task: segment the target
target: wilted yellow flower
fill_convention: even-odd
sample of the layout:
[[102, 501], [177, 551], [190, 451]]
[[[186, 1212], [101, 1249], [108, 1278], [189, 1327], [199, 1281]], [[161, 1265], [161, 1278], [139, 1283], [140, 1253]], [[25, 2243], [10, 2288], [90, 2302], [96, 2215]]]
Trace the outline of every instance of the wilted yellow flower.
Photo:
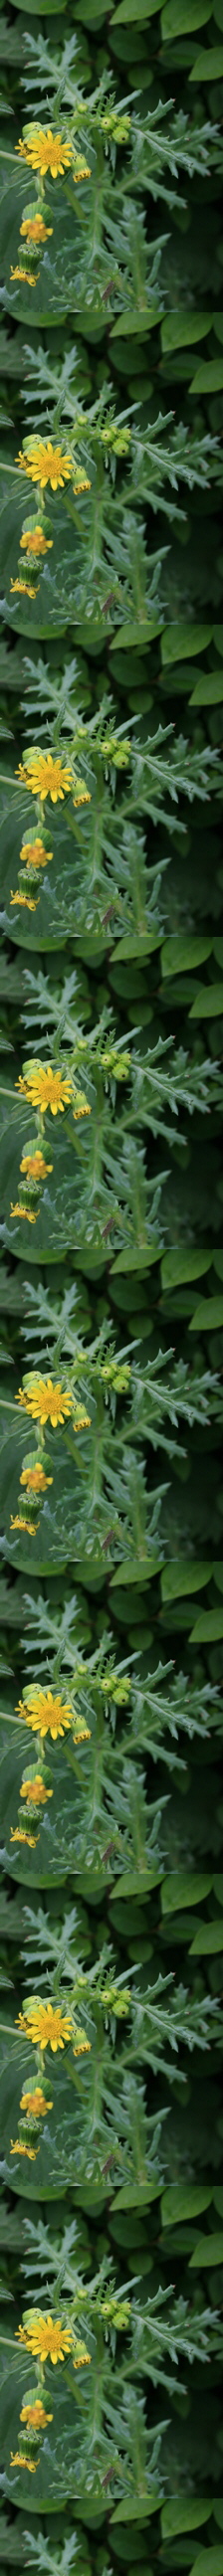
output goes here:
[[33, 2149], [18, 2139], [15, 2142], [11, 2141], [10, 2148], [10, 2154], [20, 2154], [26, 2156], [30, 2160], [36, 2160], [36, 2156], [39, 2151], [39, 2148]]
[[18, 890], [11, 890], [10, 895], [10, 905], [13, 905], [27, 908], [32, 912], [36, 910], [39, 897], [36, 901], [25, 895], [25, 892], [21, 892]]
[[21, 2096], [21, 2109], [24, 2112], [31, 2112], [31, 2116], [36, 2120], [41, 2120], [41, 2117], [47, 2117], [47, 2110], [52, 2110], [52, 2102], [48, 2102], [44, 2097], [44, 2092], [41, 2092], [41, 2084], [34, 2084], [33, 2088], [30, 2083], [28, 2088]]
[[46, 1476], [41, 1463], [37, 1461], [36, 1466], [28, 1466], [23, 1469], [20, 1478], [20, 1484], [25, 1486], [29, 1492], [39, 1493], [44, 1490], [47, 1486], [52, 1484], [52, 1476]]
[[21, 1218], [35, 1224], [37, 1215], [39, 1214], [39, 1210], [34, 1212], [34, 1211], [24, 1205], [18, 1202], [16, 1203], [11, 1203], [11, 1208], [10, 1213], [12, 1218]]
[[44, 2116], [53, 2106], [53, 2101], [46, 2099], [43, 2093], [41, 2085], [36, 2085], [31, 2089], [30, 2087], [24, 2090], [20, 2102], [20, 2108], [22, 2112], [37, 2118]]
[[27, 596], [32, 599], [36, 597], [39, 584], [35, 587], [27, 584], [28, 583], [18, 577], [14, 579], [16, 580], [10, 579], [10, 588], [11, 592], [15, 592], [26, 593]]
[[25, 1075], [19, 1077], [16, 1086], [25, 1096], [30, 1105], [41, 1110], [44, 1115], [48, 1108], [53, 1116], [63, 1112], [72, 1099], [72, 1080], [67, 1077], [62, 1077], [61, 1073], [53, 1068], [52, 1064], [44, 1065], [35, 1062]]
[[50, 2358], [54, 2366], [72, 2349], [72, 2334], [71, 2329], [62, 2326], [60, 2320], [54, 2318], [50, 2313], [45, 2315], [37, 2311], [27, 2317], [27, 2326], [20, 2326], [16, 2336], [34, 2358], [40, 2356], [43, 2361]]
[[21, 1799], [29, 1805], [33, 1805], [38, 1807], [42, 1804], [44, 1805], [48, 1799], [52, 1797], [53, 1793], [52, 1789], [46, 1788], [42, 1779], [41, 1775], [36, 1775], [36, 1779], [32, 1780], [27, 1778], [22, 1784], [19, 1792]]
[[[27, 1177], [38, 1181], [42, 1179], [46, 1176], [53, 1170], [53, 1164], [46, 1162], [40, 1148], [34, 1154], [27, 1152], [23, 1154], [20, 1166], [20, 1172], [27, 1172]], [[50, 1480], [43, 1479], [45, 1482]]]
[[53, 2421], [52, 2413], [46, 2412], [41, 2400], [37, 2398], [35, 2398], [33, 2404], [27, 2401], [22, 2407], [20, 2411], [20, 2421], [26, 2423], [27, 2428], [32, 2427], [36, 2430], [43, 2429], [47, 2423]]
[[34, 2044], [43, 2050], [49, 2045], [54, 2054], [63, 2049], [65, 2045], [72, 2039], [72, 2019], [67, 2013], [63, 2014], [60, 2007], [55, 2007], [49, 2002], [45, 2003], [39, 1998], [30, 1998], [23, 2012], [17, 2018], [17, 2025]]
[[28, 1390], [20, 1389], [16, 1400], [27, 1412], [34, 1419], [40, 1420], [43, 1425], [49, 1419], [53, 1427], [57, 1427], [57, 1422], [62, 1422], [73, 1411], [73, 1399], [69, 1392], [64, 1392], [58, 1381], [54, 1387], [51, 1377], [46, 1380], [36, 1377], [32, 1381]]
[[36, 2469], [39, 2464], [39, 2460], [32, 2461], [23, 2453], [16, 2452], [15, 2454], [11, 2454], [11, 2464], [30, 2471], [30, 2473], [35, 2473]]
[[46, 539], [43, 530], [38, 524], [35, 529], [28, 529], [24, 531], [20, 539], [20, 549], [25, 550], [28, 555], [40, 556], [44, 555], [47, 550], [51, 550], [53, 543], [53, 539]]
[[34, 1537], [39, 1526], [39, 1522], [35, 1522], [35, 1524], [27, 1519], [24, 1514], [10, 1515], [10, 1525], [11, 1529], [19, 1529], [23, 1531], [25, 1530]]
[[41, 213], [36, 213], [35, 217], [26, 216], [22, 221], [20, 228], [20, 236], [26, 236], [28, 245], [35, 241], [39, 245], [45, 241], [52, 233], [52, 226], [46, 226]]
[[44, 1737], [49, 1732], [54, 1742], [59, 1737], [63, 1737], [64, 1733], [73, 1726], [73, 1712], [69, 1704], [63, 1702], [59, 1695], [54, 1695], [51, 1690], [33, 1686], [27, 1693], [25, 1700], [19, 1700], [17, 1707], [17, 1713], [23, 1718], [30, 1729]]
[[39, 1839], [39, 1835], [34, 1837], [29, 1835], [26, 1831], [18, 1828], [14, 1829], [10, 1828], [10, 1840], [13, 1841], [28, 1844], [30, 1848], [35, 1848], [37, 1840]]
[[72, 771], [70, 765], [64, 767], [60, 757], [55, 757], [49, 752], [37, 751], [33, 749], [19, 766], [16, 774], [28, 791], [44, 802], [49, 793], [53, 804], [63, 800], [64, 794], [71, 791], [72, 783]]
[[55, 135], [50, 127], [46, 130], [42, 127], [30, 127], [25, 140], [21, 139], [16, 147], [19, 157], [25, 159], [29, 167], [35, 170], [40, 170], [43, 177], [49, 169], [54, 180], [70, 165], [72, 159], [72, 148], [69, 143], [63, 142], [60, 133]]
[[24, 841], [20, 850], [20, 859], [23, 865], [29, 870], [34, 868], [38, 869], [47, 865], [53, 860], [53, 852], [46, 849], [41, 838], [36, 837], [34, 841]]
[[16, 462], [33, 482], [44, 489], [48, 481], [51, 485], [52, 491], [56, 491], [58, 487], [63, 488], [64, 483], [73, 476], [73, 460], [69, 452], [63, 453], [59, 446], [54, 447], [50, 438], [46, 441], [33, 437], [19, 453]]
[[30, 287], [35, 287], [37, 281], [38, 271], [35, 276], [32, 272], [27, 271], [24, 267], [17, 265], [11, 267], [10, 273], [12, 281], [17, 280], [28, 283]]

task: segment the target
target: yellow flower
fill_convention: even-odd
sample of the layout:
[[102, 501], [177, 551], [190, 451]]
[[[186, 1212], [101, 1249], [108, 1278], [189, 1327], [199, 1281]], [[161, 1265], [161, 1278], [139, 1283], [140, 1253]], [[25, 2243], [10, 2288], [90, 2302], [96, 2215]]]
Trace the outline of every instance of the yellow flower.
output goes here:
[[35, 1780], [27, 1779], [23, 1782], [20, 1788], [20, 1796], [23, 1801], [27, 1801], [27, 1805], [33, 1805], [38, 1807], [52, 1797], [53, 1793], [52, 1789], [46, 1789], [40, 1774], [36, 1776]]
[[43, 1065], [35, 1062], [25, 1075], [19, 1077], [16, 1086], [25, 1096], [30, 1105], [41, 1110], [44, 1115], [49, 1108], [54, 1117], [68, 1106], [72, 1098], [72, 1080], [67, 1077], [63, 1078], [60, 1072], [55, 1070], [51, 1064]]
[[24, 449], [19, 452], [16, 462], [33, 482], [39, 485], [41, 489], [45, 489], [46, 483], [50, 483], [52, 491], [56, 491], [58, 487], [63, 488], [64, 483], [73, 475], [73, 460], [69, 452], [63, 453], [59, 446], [54, 447], [51, 440], [44, 441], [40, 438], [32, 438]]
[[63, 1703], [59, 1695], [53, 1695], [51, 1689], [44, 1689], [32, 1687], [27, 1694], [25, 1700], [19, 1700], [17, 1707], [17, 1713], [23, 1718], [30, 1729], [44, 1737], [49, 1732], [54, 1742], [59, 1737], [63, 1737], [64, 1733], [73, 1726], [73, 1713], [69, 1704]]
[[11, 2453], [11, 2464], [30, 2471], [30, 2473], [35, 2473], [36, 2469], [39, 2464], [39, 2461], [32, 2461], [22, 2453], [17, 2452], [14, 2454]]
[[[42, 1180], [47, 1174], [53, 1170], [53, 1165], [46, 1162], [39, 1148], [34, 1155], [28, 1151], [23, 1154], [20, 1166], [20, 1172], [26, 1172], [29, 1179]], [[45, 1482], [50, 1480], [43, 1479]], [[24, 1481], [24, 1478], [19, 1480]]]
[[70, 1394], [63, 1391], [58, 1381], [54, 1388], [52, 1379], [35, 1378], [27, 1391], [20, 1389], [16, 1401], [25, 1409], [32, 1419], [40, 1420], [43, 1425], [49, 1419], [53, 1427], [57, 1427], [58, 1422], [62, 1422], [73, 1411], [73, 1400]]
[[49, 169], [53, 179], [62, 174], [72, 161], [72, 148], [69, 143], [63, 142], [60, 133], [54, 135], [51, 128], [34, 127], [29, 129], [26, 141], [20, 140], [16, 148], [20, 158], [24, 158], [30, 168], [40, 171], [43, 177]]
[[20, 2421], [26, 2423], [27, 2428], [32, 2427], [36, 2430], [43, 2429], [47, 2423], [53, 2421], [52, 2413], [46, 2413], [41, 2400], [36, 2398], [33, 2404], [27, 2401], [22, 2407], [20, 2411]]
[[24, 1512], [16, 1515], [10, 1515], [10, 1528], [18, 1528], [22, 1530], [27, 1529], [30, 1534], [34, 1535], [36, 1530], [39, 1526], [39, 1522], [29, 1521]]
[[19, 766], [16, 774], [29, 791], [42, 801], [50, 794], [52, 802], [63, 801], [64, 794], [72, 788], [72, 771], [70, 765], [65, 767], [59, 757], [53, 757], [52, 753], [33, 750]]
[[53, 857], [53, 851], [46, 850], [41, 838], [36, 837], [34, 841], [23, 842], [20, 851], [20, 860], [27, 870], [35, 868], [44, 867], [52, 861]]
[[35, 287], [39, 273], [38, 271], [35, 275], [25, 269], [27, 268], [17, 265], [15, 267], [11, 266], [10, 274], [12, 280], [20, 280], [23, 282], [27, 282], [31, 287]]
[[11, 1218], [22, 1218], [32, 1224], [36, 1222], [36, 1218], [39, 1213], [39, 1210], [35, 1212], [18, 1202], [16, 1203], [11, 1203]]
[[52, 1476], [46, 1476], [41, 1463], [37, 1461], [36, 1466], [26, 1466], [23, 1470], [20, 1477], [20, 1484], [25, 1486], [28, 1491], [36, 1493], [43, 1491], [47, 1486], [52, 1484]]
[[20, 539], [20, 549], [25, 550], [28, 555], [40, 556], [44, 555], [46, 550], [51, 550], [53, 543], [53, 539], [46, 539], [41, 526], [37, 525], [36, 528], [24, 531]]
[[45, 2003], [40, 1999], [31, 1998], [24, 2010], [17, 2018], [17, 2025], [34, 2044], [43, 2050], [49, 2045], [54, 2054], [72, 2039], [72, 2020], [68, 2014], [63, 2015], [60, 2007], [53, 2007], [50, 2002]]
[[28, 2157], [29, 2160], [36, 2160], [36, 2156], [39, 2151], [38, 2148], [34, 2150], [24, 2144], [17, 2138], [15, 2142], [11, 2141], [10, 2150], [10, 2154], [20, 2154]]
[[20, 906], [24, 906], [32, 912], [34, 912], [37, 907], [38, 897], [36, 901], [25, 895], [25, 892], [15, 891], [11, 890], [10, 897], [10, 905]]
[[70, 2329], [62, 2326], [60, 2320], [56, 2319], [49, 2313], [45, 2315], [38, 2312], [28, 2317], [26, 2326], [20, 2326], [16, 2336], [34, 2358], [40, 2357], [44, 2361], [50, 2358], [54, 2367], [72, 2349], [72, 2333]]
[[23, 2113], [27, 2113], [34, 2117], [38, 2118], [45, 2115], [53, 2106], [53, 2101], [46, 2099], [43, 2093], [41, 2085], [37, 2085], [32, 2088], [25, 2089], [20, 2100], [20, 2108]]
[[45, 241], [52, 233], [52, 227], [45, 225], [41, 214], [37, 213], [34, 218], [27, 216], [23, 220], [20, 227], [20, 236], [26, 236], [28, 244], [33, 242], [39, 244]]
[[31, 1836], [24, 1830], [18, 1828], [14, 1829], [10, 1828], [10, 1839], [13, 1843], [15, 1841], [28, 1844], [30, 1848], [35, 1848], [39, 1836]]
[[28, 597], [32, 599], [36, 597], [39, 584], [35, 587], [27, 584], [25, 581], [18, 577], [14, 580], [10, 578], [10, 588], [11, 592], [16, 592], [25, 593]]

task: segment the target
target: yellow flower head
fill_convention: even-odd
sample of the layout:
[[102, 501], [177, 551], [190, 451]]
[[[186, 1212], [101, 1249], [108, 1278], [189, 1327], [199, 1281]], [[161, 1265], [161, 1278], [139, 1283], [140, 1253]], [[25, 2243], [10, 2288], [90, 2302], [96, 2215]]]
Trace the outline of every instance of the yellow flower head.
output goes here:
[[[28, 1151], [23, 1154], [20, 1166], [20, 1171], [27, 1173], [28, 1178], [38, 1181], [45, 1178], [53, 1169], [53, 1165], [46, 1162], [40, 1148], [33, 1154]], [[45, 1482], [50, 1480], [43, 1479]], [[24, 1478], [19, 1481], [25, 1481]]]
[[18, 592], [26, 594], [30, 598], [32, 599], [36, 597], [39, 584], [35, 587], [27, 584], [28, 583], [18, 577], [14, 579], [16, 580], [10, 579], [10, 588], [11, 592]]
[[38, 271], [35, 276], [32, 272], [27, 271], [24, 266], [15, 265], [14, 268], [12, 265], [10, 272], [12, 281], [20, 281], [28, 283], [30, 287], [35, 287], [39, 273]]
[[46, 1476], [41, 1463], [37, 1461], [36, 1466], [28, 1466], [23, 1469], [20, 1478], [20, 1484], [25, 1486], [28, 1491], [36, 1493], [42, 1492], [47, 1486], [52, 1484], [52, 1477]]
[[91, 2356], [84, 2345], [80, 2343], [76, 2345], [76, 2349], [73, 2358], [73, 2366], [74, 2370], [78, 2369], [90, 2363]]
[[33, 554], [35, 557], [44, 555], [47, 550], [51, 550], [53, 543], [53, 539], [46, 539], [43, 530], [38, 524], [35, 529], [25, 530], [20, 539], [20, 548], [26, 552], [28, 556]]
[[18, 2139], [15, 2142], [11, 2141], [10, 2148], [10, 2154], [22, 2155], [26, 2156], [30, 2160], [36, 2160], [36, 2156], [40, 2149], [32, 2149]]
[[22, 2407], [20, 2411], [20, 2421], [25, 2423], [28, 2429], [32, 2427], [35, 2430], [42, 2430], [48, 2422], [53, 2422], [52, 2413], [46, 2412], [40, 2399], [34, 2398], [33, 2404], [27, 2401]]
[[35, 1734], [39, 1733], [43, 1740], [48, 1732], [55, 1742], [58, 1737], [63, 1737], [64, 1733], [73, 1726], [73, 1712], [69, 1704], [63, 1703], [59, 1695], [54, 1695], [51, 1690], [32, 1687], [27, 1694], [25, 1700], [19, 1700], [17, 1711], [24, 1720], [26, 1724]]
[[43, 177], [49, 169], [53, 179], [64, 174], [64, 170], [69, 166], [72, 160], [72, 148], [69, 143], [63, 142], [60, 133], [55, 135], [49, 127], [46, 131], [43, 127], [29, 128], [26, 140], [20, 140], [16, 148], [20, 158], [24, 158], [29, 167], [35, 170], [39, 170]]
[[34, 1535], [36, 1530], [39, 1526], [39, 1522], [29, 1521], [24, 1513], [14, 1515], [10, 1514], [10, 1528], [15, 1529], [28, 1530], [29, 1534]]
[[43, 243], [52, 233], [52, 226], [45, 226], [42, 214], [38, 213], [33, 217], [26, 216], [23, 220], [20, 226], [20, 236], [26, 236], [28, 245], [35, 241], [39, 245]]
[[25, 1096], [31, 1106], [40, 1109], [44, 1116], [48, 1108], [55, 1117], [59, 1112], [64, 1113], [72, 1098], [72, 1080], [68, 1077], [63, 1078], [60, 1072], [55, 1070], [52, 1064], [44, 1065], [34, 1062], [23, 1076], [19, 1076], [16, 1086]]
[[27, 908], [33, 913], [37, 907], [38, 897], [35, 901], [24, 894], [26, 893], [18, 890], [11, 890], [10, 897], [10, 906], [23, 907]]
[[46, 483], [50, 483], [52, 491], [56, 491], [58, 487], [63, 488], [64, 483], [73, 476], [73, 461], [69, 452], [63, 453], [59, 446], [54, 447], [50, 438], [46, 442], [40, 438], [32, 438], [19, 453], [16, 462], [33, 482], [39, 485], [41, 489], [45, 489]]
[[30, 2115], [36, 2119], [47, 2114], [53, 2106], [52, 2099], [48, 2100], [44, 2095], [41, 2085], [37, 2085], [32, 2088], [30, 2087], [24, 2090], [20, 2102], [20, 2108], [22, 2113]]
[[27, 2470], [31, 2473], [35, 2473], [37, 2466], [39, 2465], [39, 2461], [32, 2461], [23, 2453], [16, 2452], [15, 2454], [11, 2454], [11, 2464]]
[[21, 1203], [17, 1202], [18, 1203], [11, 1203], [11, 1208], [10, 1213], [12, 1218], [21, 1218], [31, 1223], [31, 1224], [36, 1222], [36, 1218], [39, 1213], [39, 1210], [35, 1212]]
[[18, 1828], [14, 1829], [10, 1828], [10, 1838], [11, 1842], [25, 1843], [31, 1848], [35, 1848], [39, 1836], [31, 1836], [24, 1830]]
[[61, 759], [47, 752], [33, 750], [19, 766], [16, 774], [28, 791], [44, 802], [49, 793], [52, 802], [63, 801], [64, 794], [71, 791], [72, 783], [72, 771], [70, 765], [63, 766]]
[[53, 1793], [52, 1789], [46, 1789], [43, 1781], [41, 1775], [36, 1775], [35, 1779], [26, 1779], [20, 1788], [20, 1798], [29, 1805], [33, 1805], [38, 1807], [42, 1804], [44, 1805], [48, 1799], [52, 1797]]
[[44, 1425], [47, 1420], [51, 1421], [52, 1427], [57, 1427], [58, 1422], [63, 1422], [66, 1417], [73, 1413], [73, 1397], [67, 1392], [63, 1391], [58, 1381], [54, 1387], [51, 1377], [46, 1380], [36, 1377], [30, 1384], [29, 1390], [20, 1389], [16, 1401], [23, 1407], [31, 1418], [39, 1420]]
[[62, 2326], [60, 2320], [54, 2318], [50, 2313], [45, 2315], [37, 2311], [27, 2317], [27, 2322], [25, 2326], [20, 2326], [16, 2336], [34, 2358], [41, 2357], [42, 2362], [50, 2358], [54, 2366], [72, 2349], [72, 2333], [70, 2329]]
[[40, 1999], [30, 1998], [24, 2010], [17, 2018], [17, 2025], [34, 2044], [44, 2050], [49, 2045], [53, 2054], [63, 2049], [72, 2037], [72, 2020], [68, 2014], [63, 2014], [60, 2007], [55, 2007], [49, 2002], [45, 2003]]
[[34, 841], [24, 841], [20, 850], [20, 859], [27, 871], [44, 867], [52, 861], [53, 857], [53, 852], [46, 849], [41, 838], [36, 837]]

